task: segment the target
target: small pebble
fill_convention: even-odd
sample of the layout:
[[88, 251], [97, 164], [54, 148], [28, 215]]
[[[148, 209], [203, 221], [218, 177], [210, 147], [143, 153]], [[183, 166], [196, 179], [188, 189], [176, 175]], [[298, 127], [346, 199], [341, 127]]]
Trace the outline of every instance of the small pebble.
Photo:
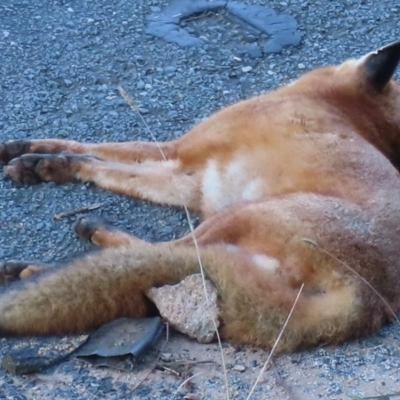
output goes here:
[[169, 361], [172, 359], [172, 354], [170, 353], [162, 353], [161, 356], [161, 360], [164, 361], [168, 362]]

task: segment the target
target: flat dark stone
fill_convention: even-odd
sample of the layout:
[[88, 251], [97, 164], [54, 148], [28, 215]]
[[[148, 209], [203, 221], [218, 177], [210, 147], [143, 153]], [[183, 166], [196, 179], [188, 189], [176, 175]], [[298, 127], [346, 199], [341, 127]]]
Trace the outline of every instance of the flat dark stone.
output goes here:
[[90, 335], [88, 341], [76, 352], [76, 357], [90, 363], [95, 366], [104, 366], [117, 369], [126, 370], [132, 370], [136, 365], [139, 357], [143, 355], [154, 344], [161, 334], [163, 327], [160, 316], [152, 318], [134, 319], [123, 318], [115, 320], [100, 327], [97, 331]]
[[[272, 53], [281, 51], [284, 46], [296, 46], [300, 44], [301, 38], [301, 34], [297, 29], [297, 22], [292, 16], [285, 14], [278, 14], [272, 9], [268, 7], [256, 5], [250, 5], [239, 2], [230, 1], [226, 2], [222, 1], [216, 1], [210, 2], [206, 0], [171, 0], [169, 4], [161, 9], [161, 11], [150, 14], [147, 18], [147, 33], [163, 39], [168, 42], [175, 43], [182, 47], [199, 46], [205, 45], [206, 41], [199, 35], [194, 34], [188, 29], [181, 24], [186, 18], [208, 12], [222, 10], [228, 13], [227, 18], [248, 29], [252, 35], [257, 35], [264, 34], [268, 36], [268, 40], [262, 47], [263, 53]], [[253, 58], [257, 57], [253, 50]], [[246, 37], [242, 39], [246, 42]]]

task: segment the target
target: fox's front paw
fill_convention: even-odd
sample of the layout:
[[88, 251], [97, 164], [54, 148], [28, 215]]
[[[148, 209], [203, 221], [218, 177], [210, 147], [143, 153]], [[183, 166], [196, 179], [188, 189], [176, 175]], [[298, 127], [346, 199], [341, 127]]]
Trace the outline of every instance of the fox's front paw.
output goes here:
[[0, 144], [0, 164], [8, 164], [12, 160], [23, 155], [30, 152], [31, 142], [27, 140], [13, 140], [1, 143]]
[[17, 261], [11, 260], [1, 263], [0, 264], [0, 284], [5, 284], [9, 283], [13, 281], [27, 278], [44, 270], [50, 267], [50, 265], [38, 262], [30, 261]]
[[5, 175], [18, 182], [26, 184], [35, 184], [44, 181], [46, 182], [53, 181], [57, 183], [64, 183], [76, 180], [75, 175], [79, 166], [79, 161], [76, 156], [60, 154], [53, 155], [45, 154], [27, 154], [12, 160], [8, 165], [4, 167], [4, 171]]

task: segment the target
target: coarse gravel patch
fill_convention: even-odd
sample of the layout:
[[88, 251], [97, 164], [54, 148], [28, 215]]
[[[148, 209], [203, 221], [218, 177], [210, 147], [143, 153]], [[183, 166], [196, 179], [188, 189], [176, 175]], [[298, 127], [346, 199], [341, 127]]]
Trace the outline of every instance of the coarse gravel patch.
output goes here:
[[[3, 0], [0, 5], [0, 140], [55, 137], [97, 142], [153, 139], [140, 116], [129, 108], [117, 93], [120, 85], [135, 98], [136, 104], [147, 125], [159, 141], [175, 138], [222, 106], [274, 88], [317, 66], [340, 62], [348, 57], [356, 57], [400, 38], [400, 4], [392, 0], [375, 1], [371, 0], [242, 0], [248, 5], [266, 5], [279, 14], [288, 14], [296, 19], [303, 38], [299, 47], [284, 47], [281, 52], [253, 57], [236, 46], [215, 47], [212, 43], [199, 47], [181, 47], [146, 34], [146, 17], [169, 3], [157, 0], [48, 0]], [[63, 260], [75, 254], [93, 249], [92, 245], [78, 241], [71, 229], [75, 216], [56, 221], [53, 215], [97, 203], [103, 204], [100, 208], [91, 212], [148, 240], [168, 240], [188, 232], [186, 217], [181, 209], [163, 207], [105, 192], [91, 185], [69, 185], [41, 184], [31, 187], [20, 186], [8, 180], [0, 172], [0, 260], [15, 259]], [[134, 389], [151, 367], [145, 363], [142, 370], [128, 373], [92, 368], [75, 360], [64, 363], [45, 373], [19, 377], [0, 371], [0, 399], [182, 399], [189, 393], [202, 399], [225, 399], [224, 378], [218, 346], [198, 344], [175, 333], [164, 350], [174, 358], [214, 362], [210, 364], [195, 364], [190, 372], [198, 375], [175, 395], [182, 379], [166, 371], [154, 370], [138, 389]], [[400, 391], [400, 325], [392, 324], [372, 337], [339, 346], [315, 349], [278, 357], [265, 373], [252, 398], [259, 399], [348, 399], [351, 394], [370, 396]], [[245, 399], [268, 354], [258, 349], [235, 348], [224, 342], [231, 399]], [[1, 339], [0, 356], [31, 341], [25, 339]]]

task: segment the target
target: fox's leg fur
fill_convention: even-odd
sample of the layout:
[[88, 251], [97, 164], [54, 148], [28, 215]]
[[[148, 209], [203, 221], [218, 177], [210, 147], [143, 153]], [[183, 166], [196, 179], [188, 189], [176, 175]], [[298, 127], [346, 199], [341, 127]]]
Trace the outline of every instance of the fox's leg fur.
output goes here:
[[[87, 240], [100, 247], [105, 248], [111, 247], [126, 246], [140, 242], [144, 242], [136, 236], [106, 223], [98, 218], [88, 217], [80, 217], [75, 221], [74, 228], [76, 234], [82, 239]], [[178, 239], [171, 241], [170, 243], [179, 245], [190, 246], [194, 245], [195, 243], [199, 246], [209, 245], [217, 242], [223, 242], [228, 243], [234, 240], [234, 233], [229, 229], [231, 222], [229, 215], [232, 209], [229, 209], [212, 216], [203, 222], [192, 232]]]
[[[231, 229], [232, 221], [236, 207], [232, 207], [218, 213], [210, 217], [204, 221], [192, 232], [178, 239], [171, 241], [170, 243], [179, 245], [190, 246], [196, 245], [203, 246], [212, 244], [218, 242], [230, 243], [235, 241], [235, 231]], [[96, 218], [90, 217], [79, 217], [74, 224], [74, 229], [76, 233], [81, 239], [88, 240], [100, 247], [105, 248], [111, 247], [126, 246], [130, 244], [135, 244], [142, 240], [135, 236], [125, 231], [110, 225]]]
[[[146, 315], [148, 304], [144, 296], [144, 291], [153, 286], [178, 282], [190, 273], [195, 273], [196, 264], [185, 260], [185, 253], [178, 257], [171, 254], [171, 249], [165, 248], [161, 249], [141, 243], [139, 245], [115, 249], [110, 249], [84, 257], [64, 266], [51, 269], [46, 273], [39, 274], [34, 278], [12, 284], [4, 295], [0, 296], [0, 331], [12, 334], [36, 334], [77, 332], [96, 327], [105, 322], [121, 316], [140, 317]], [[57, 298], [64, 301], [58, 301], [54, 296], [54, 291], [58, 292]], [[171, 264], [171, 258], [176, 262], [175, 269]]]
[[43, 181], [53, 181], [57, 183], [64, 183], [73, 181], [92, 182], [104, 189], [118, 193], [159, 203], [180, 206], [185, 205], [195, 210], [199, 207], [198, 184], [198, 177], [194, 174], [187, 173], [180, 171], [178, 161], [149, 161], [132, 165], [127, 164], [103, 161], [87, 155], [53, 154], [27, 154], [17, 158], [13, 159], [4, 169], [6, 175], [19, 182], [31, 184]]
[[[256, 204], [241, 205], [211, 217], [197, 228], [200, 240], [199, 253], [189, 241], [149, 244], [139, 240], [124, 247], [112, 248], [84, 257], [62, 267], [52, 269], [34, 278], [12, 284], [0, 298], [0, 331], [11, 334], [53, 334], [87, 330], [118, 317], [143, 317], [149, 308], [144, 293], [151, 287], [177, 283], [184, 278], [199, 271], [199, 255], [207, 277], [216, 286], [218, 293], [223, 337], [236, 342], [270, 347], [274, 342], [294, 302], [302, 283], [304, 288], [280, 344], [280, 350], [290, 350], [302, 346], [341, 341], [373, 332], [386, 320], [388, 313], [383, 303], [351, 273], [333, 258], [306, 243], [304, 237], [314, 239], [326, 250], [346, 261], [358, 260], [354, 267], [365, 274], [364, 263], [382, 267], [381, 254], [369, 245], [360, 228], [365, 223], [357, 210], [337, 201], [318, 196], [303, 195]], [[378, 291], [385, 293], [389, 302], [392, 296], [391, 287], [370, 276], [366, 276], [367, 281], [373, 279]]]
[[159, 142], [159, 143], [135, 141], [131, 142], [107, 143], [101, 143], [97, 144], [91, 143], [82, 143], [70, 140], [54, 139], [39, 139], [37, 140], [13, 140], [6, 142], [0, 143], [0, 163], [6, 164], [12, 160], [25, 154], [33, 153], [40, 154], [52, 154], [65, 153], [81, 155], [89, 155], [107, 161], [111, 161], [125, 163], [133, 163], [146, 161], [150, 160], [155, 161], [161, 161], [170, 159], [174, 157], [175, 147], [175, 142]]
[[[170, 244], [142, 245], [109, 249], [75, 261], [61, 268], [56, 268], [33, 279], [22, 281], [10, 286], [9, 290], [0, 297], [0, 330], [5, 334], [48, 334], [80, 332], [93, 328], [118, 317], [144, 317], [149, 307], [144, 294], [150, 287], [177, 283], [185, 277], [199, 271], [197, 251], [192, 247], [175, 246]], [[251, 263], [251, 255], [232, 253], [224, 244], [204, 247], [199, 251], [207, 276], [216, 285], [220, 298], [221, 317], [223, 325], [223, 336], [233, 341], [270, 347], [276, 338], [299, 290], [271, 272], [261, 271], [259, 267]], [[353, 288], [346, 286], [326, 294], [323, 298], [313, 299], [309, 296], [301, 296], [292, 320], [281, 343], [281, 350], [290, 350], [301, 344], [313, 344], [322, 341], [317, 332], [323, 332], [323, 339], [328, 340], [332, 328], [337, 330], [334, 340], [348, 336], [349, 320], [354, 312], [352, 303], [347, 304], [349, 300], [353, 301]], [[328, 315], [323, 315], [326, 303], [336, 301], [335, 313], [330, 307]]]

